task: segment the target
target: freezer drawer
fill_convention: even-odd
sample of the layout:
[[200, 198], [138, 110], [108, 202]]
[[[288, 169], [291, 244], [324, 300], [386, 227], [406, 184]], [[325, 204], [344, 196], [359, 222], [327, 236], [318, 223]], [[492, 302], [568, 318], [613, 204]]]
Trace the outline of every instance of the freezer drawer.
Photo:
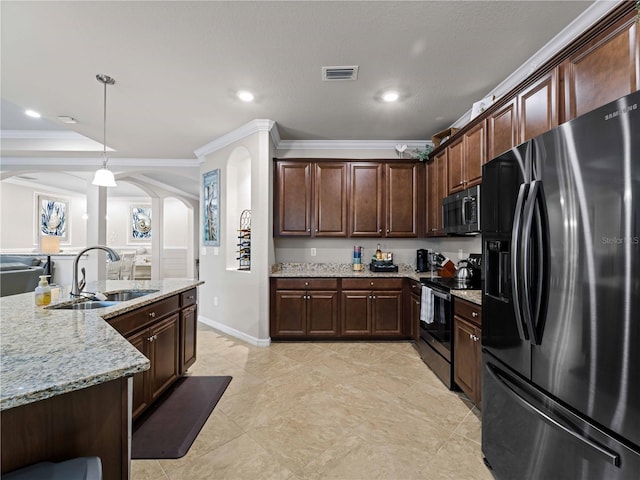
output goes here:
[[525, 479], [536, 480], [548, 479], [561, 480], [637, 480], [640, 469], [640, 453], [610, 436], [597, 427], [556, 402], [521, 378], [508, 372], [507, 368], [488, 353], [483, 352], [483, 401], [482, 446], [483, 453], [497, 480]]

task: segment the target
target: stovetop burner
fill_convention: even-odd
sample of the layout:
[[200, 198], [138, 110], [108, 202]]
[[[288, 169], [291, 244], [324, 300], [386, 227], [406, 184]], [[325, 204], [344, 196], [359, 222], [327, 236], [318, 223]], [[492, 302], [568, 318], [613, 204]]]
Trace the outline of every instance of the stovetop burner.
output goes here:
[[468, 282], [462, 281], [453, 277], [439, 277], [437, 278], [421, 278], [420, 281], [428, 286], [433, 285], [441, 288], [448, 291], [453, 290], [475, 290], [480, 289], [480, 285], [476, 282]]

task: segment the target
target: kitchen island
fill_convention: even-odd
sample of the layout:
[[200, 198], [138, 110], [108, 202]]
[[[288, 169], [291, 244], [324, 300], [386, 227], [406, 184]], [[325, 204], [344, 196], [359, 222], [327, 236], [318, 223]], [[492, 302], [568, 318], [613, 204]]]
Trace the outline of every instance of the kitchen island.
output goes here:
[[110, 280], [87, 284], [86, 292], [115, 292], [127, 290], [155, 290], [147, 295], [94, 310], [70, 310], [50, 308], [69, 301], [69, 288], [64, 289], [57, 301], [48, 307], [36, 307], [33, 292], [0, 298], [0, 407], [2, 419], [2, 473], [45, 460], [57, 462], [76, 456], [95, 455], [102, 457], [104, 479], [128, 478], [131, 419], [131, 376], [149, 369], [149, 360], [109, 324], [109, 320], [191, 290], [204, 282], [193, 280], [171, 279], [160, 281], [134, 281]]

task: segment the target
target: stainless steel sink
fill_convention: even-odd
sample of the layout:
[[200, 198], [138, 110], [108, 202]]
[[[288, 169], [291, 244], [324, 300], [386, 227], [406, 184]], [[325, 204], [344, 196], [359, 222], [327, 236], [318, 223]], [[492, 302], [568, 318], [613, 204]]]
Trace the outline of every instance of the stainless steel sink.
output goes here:
[[110, 301], [119, 302], [126, 301], [141, 297], [149, 294], [158, 292], [158, 290], [125, 290], [121, 291], [113, 292], [109, 293], [105, 293], [106, 301]]
[[120, 302], [114, 301], [81, 301], [83, 302], [69, 303], [56, 305], [46, 308], [51, 309], [58, 309], [81, 310], [88, 310], [93, 309], [104, 308], [116, 305]]
[[51, 309], [86, 310], [110, 307], [118, 304], [119, 303], [137, 298], [160, 291], [158, 290], [123, 290], [104, 294], [107, 298], [104, 300], [86, 300], [69, 303], [65, 303], [51, 306], [46, 308]]

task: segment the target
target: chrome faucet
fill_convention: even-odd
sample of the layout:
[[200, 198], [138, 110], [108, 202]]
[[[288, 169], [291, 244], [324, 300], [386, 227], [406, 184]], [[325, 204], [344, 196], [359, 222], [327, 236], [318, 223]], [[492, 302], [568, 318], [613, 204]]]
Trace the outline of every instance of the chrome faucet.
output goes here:
[[82, 279], [80, 283], [78, 281], [78, 263], [81, 256], [89, 250], [98, 249], [104, 250], [108, 255], [111, 262], [119, 261], [120, 257], [118, 253], [112, 249], [108, 247], [100, 245], [94, 245], [96, 246], [91, 246], [84, 249], [77, 254], [74, 260], [73, 267], [73, 275], [71, 297], [80, 295], [86, 285], [85, 272], [84, 268], [81, 269], [82, 275]]

